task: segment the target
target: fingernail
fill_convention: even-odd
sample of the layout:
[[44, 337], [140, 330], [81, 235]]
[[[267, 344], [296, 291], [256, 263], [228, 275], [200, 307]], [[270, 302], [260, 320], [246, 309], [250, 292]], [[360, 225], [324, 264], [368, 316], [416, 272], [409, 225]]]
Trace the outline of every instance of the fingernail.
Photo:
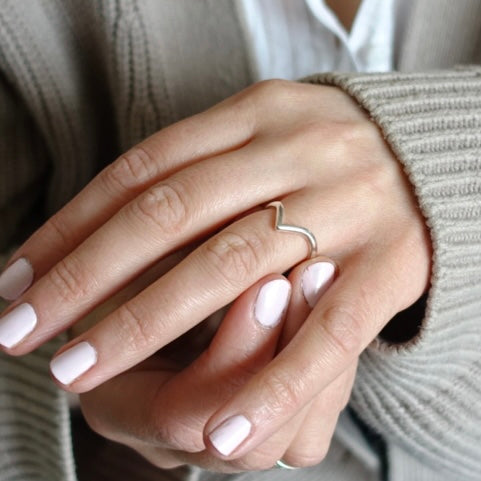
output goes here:
[[51, 361], [50, 366], [51, 371], [55, 378], [64, 385], [68, 385], [91, 368], [97, 361], [97, 352], [90, 343], [84, 341], [79, 343], [57, 356]]
[[6, 348], [10, 348], [16, 345], [30, 333], [33, 331], [37, 323], [37, 316], [32, 306], [27, 303], [23, 303], [14, 308], [14, 309], [0, 319], [0, 344]]
[[329, 262], [318, 262], [310, 265], [303, 272], [301, 281], [303, 294], [309, 306], [313, 308], [324, 293], [332, 283], [335, 271], [335, 265]]
[[238, 415], [230, 418], [224, 422], [209, 434], [209, 438], [214, 447], [224, 456], [228, 456], [247, 438], [251, 430], [252, 425], [245, 416]]
[[9, 301], [17, 299], [32, 283], [34, 276], [34, 271], [29, 261], [24, 258], [20, 258], [8, 267], [0, 276], [0, 296]]
[[255, 303], [255, 317], [260, 324], [265, 327], [273, 327], [279, 323], [282, 317], [282, 315], [287, 306], [290, 294], [290, 285], [288, 281], [284, 279], [276, 279], [265, 284], [260, 290]]

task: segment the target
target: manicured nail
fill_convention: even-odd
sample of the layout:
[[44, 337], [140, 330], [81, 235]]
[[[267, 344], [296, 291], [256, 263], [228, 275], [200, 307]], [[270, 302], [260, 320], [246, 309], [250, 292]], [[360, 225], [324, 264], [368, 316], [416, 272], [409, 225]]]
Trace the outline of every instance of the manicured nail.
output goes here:
[[224, 422], [209, 434], [209, 438], [214, 447], [224, 456], [228, 456], [247, 438], [251, 430], [252, 425], [247, 418], [241, 415], [237, 415], [230, 418]]
[[30, 333], [33, 331], [37, 323], [37, 316], [32, 306], [27, 303], [23, 303], [14, 308], [14, 309], [0, 319], [0, 344], [6, 348], [10, 348], [16, 345]]
[[334, 278], [335, 268], [334, 264], [327, 262], [318, 262], [310, 265], [303, 272], [301, 281], [303, 293], [306, 300], [310, 307], [313, 308], [324, 293], [332, 283]]
[[24, 258], [20, 258], [8, 267], [0, 276], [0, 296], [9, 301], [17, 299], [32, 283], [34, 276], [34, 271], [29, 261]]
[[69, 385], [75, 380], [91, 368], [97, 361], [97, 353], [93, 346], [84, 340], [54, 358], [49, 365], [52, 373], [58, 381], [65, 385]]
[[290, 295], [290, 285], [288, 281], [284, 279], [276, 279], [265, 284], [260, 290], [255, 303], [255, 317], [260, 324], [265, 327], [273, 327], [279, 323], [286, 308]]

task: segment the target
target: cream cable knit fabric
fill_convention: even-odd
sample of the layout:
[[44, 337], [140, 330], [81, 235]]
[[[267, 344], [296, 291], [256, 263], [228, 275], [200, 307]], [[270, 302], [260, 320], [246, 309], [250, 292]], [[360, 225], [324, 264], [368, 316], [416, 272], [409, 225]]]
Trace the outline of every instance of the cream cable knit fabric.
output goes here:
[[[422, 71], [443, 66], [452, 70], [413, 74], [353, 75], [334, 74], [317, 77], [311, 81], [337, 84], [357, 98], [380, 127], [408, 173], [430, 227], [435, 249], [434, 270], [422, 334], [407, 346], [372, 345], [362, 358], [351, 404], [359, 416], [387, 440], [390, 481], [475, 481], [481, 479], [481, 390], [479, 382], [481, 359], [481, 76], [479, 67], [452, 69], [454, 63], [480, 62], [481, 1], [418, 0], [410, 18], [406, 19], [406, 37], [398, 37], [398, 68]], [[93, 174], [121, 151], [159, 128], [208, 107], [250, 84], [249, 67], [241, 32], [232, 3], [213, 0], [85, 0], [1, 0], [0, 19], [0, 250], [12, 246], [82, 187]], [[0, 356], [0, 481], [74, 481], [75, 474], [65, 396], [56, 389], [47, 376], [47, 363], [60, 341], [56, 341], [23, 359]], [[281, 472], [244, 474], [237, 480], [322, 479], [326, 481], [373, 481], [372, 475], [347, 449], [336, 442], [325, 463], [315, 469], [292, 473]], [[233, 479], [193, 469], [190, 480]], [[159, 479], [175, 479], [175, 472], [159, 473]], [[105, 458], [106, 468], [99, 479], [107, 480], [109, 458]]]

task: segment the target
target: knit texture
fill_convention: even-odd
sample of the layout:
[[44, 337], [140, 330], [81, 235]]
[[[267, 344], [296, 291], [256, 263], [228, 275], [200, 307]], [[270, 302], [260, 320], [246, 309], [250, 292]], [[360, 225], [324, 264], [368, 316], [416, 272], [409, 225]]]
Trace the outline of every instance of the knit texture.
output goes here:
[[434, 252], [431, 283], [425, 315], [419, 335], [410, 342], [400, 347], [378, 341], [363, 354], [351, 403], [365, 421], [389, 440], [438, 469], [466, 479], [481, 479], [481, 389], [479, 381], [481, 371], [481, 68], [473, 67], [422, 74], [329, 74], [310, 77], [311, 82], [339, 86], [354, 97], [368, 112], [401, 162], [411, 182], [430, 230]]
[[48, 364], [52, 355], [61, 345], [52, 343], [39, 349], [35, 353], [20, 360], [0, 355], [0, 421], [1, 439], [0, 462], [0, 480], [60, 480], [71, 481], [75, 479], [72, 469], [74, 463], [72, 455], [68, 406], [64, 395], [49, 381]]

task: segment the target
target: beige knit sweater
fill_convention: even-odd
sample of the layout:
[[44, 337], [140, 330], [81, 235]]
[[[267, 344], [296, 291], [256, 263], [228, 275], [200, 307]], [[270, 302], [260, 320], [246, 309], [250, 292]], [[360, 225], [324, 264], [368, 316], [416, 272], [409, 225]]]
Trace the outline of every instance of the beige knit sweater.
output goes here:
[[[431, 232], [434, 251], [432, 280], [425, 310], [411, 312], [410, 325], [417, 322], [423, 327], [415, 337], [401, 344], [378, 341], [363, 354], [350, 404], [357, 417], [385, 440], [388, 481], [481, 481], [481, 66], [481, 3], [477, 0], [403, 0], [415, 3], [396, 38], [396, 74], [325, 74], [312, 77], [309, 81], [339, 85], [358, 100], [372, 116], [409, 176]], [[248, 85], [252, 80], [242, 30], [231, 0], [0, 0], [0, 251], [7, 251], [75, 194], [98, 170], [125, 149], [151, 133], [179, 119], [197, 113]], [[76, 477], [67, 399], [48, 378], [48, 360], [62, 341], [58, 339], [23, 358], [0, 357], [0, 481], [75, 481]], [[151, 480], [175, 479], [204, 480], [300, 480], [373, 481], [380, 478], [378, 451], [371, 449], [353, 423], [341, 422], [331, 452], [319, 467], [294, 472], [274, 471], [229, 477], [190, 468], [167, 472], [138, 464], [124, 449], [111, 446], [110, 457], [97, 450], [90, 463], [98, 474], [82, 474], [82, 479]], [[89, 473], [83, 464], [78, 473]]]

